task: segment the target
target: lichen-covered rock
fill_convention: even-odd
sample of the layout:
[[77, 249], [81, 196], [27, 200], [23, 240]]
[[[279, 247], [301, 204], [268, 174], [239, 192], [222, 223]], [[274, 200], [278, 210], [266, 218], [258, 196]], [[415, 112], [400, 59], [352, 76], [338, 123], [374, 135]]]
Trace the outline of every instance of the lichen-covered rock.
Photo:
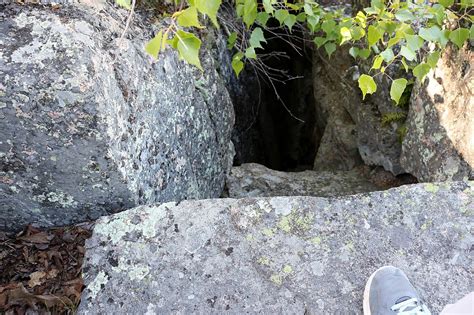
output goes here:
[[86, 286], [78, 314], [223, 314], [361, 314], [364, 285], [370, 274], [382, 265], [392, 264], [404, 270], [427, 302], [433, 314], [437, 314], [445, 304], [454, 302], [471, 291], [474, 278], [472, 273], [473, 257], [470, 252], [473, 245], [474, 183], [454, 182], [443, 184], [419, 184], [378, 192], [338, 198], [282, 197], [233, 200], [227, 199], [196, 201], [185, 201], [179, 204], [169, 203], [158, 206], [145, 206], [100, 219], [96, 224], [92, 238], [87, 241], [83, 272]]
[[440, 60], [436, 69], [429, 73], [423, 84], [417, 83], [413, 91], [407, 123], [407, 134], [404, 139], [401, 160], [403, 167], [421, 181], [433, 181], [460, 180], [466, 178], [474, 178], [474, 51], [466, 49], [462, 50], [449, 49]]
[[12, 231], [29, 222], [44, 226], [67, 224], [122, 210], [144, 203], [187, 199], [219, 197], [233, 157], [230, 141], [234, 115], [230, 97], [216, 69], [216, 64], [208, 48], [201, 57], [205, 71], [201, 72], [179, 60], [175, 51], [166, 51], [156, 63], [144, 51], [144, 44], [153, 36], [150, 32], [152, 22], [139, 14], [135, 16], [127, 37], [119, 40], [128, 12], [113, 7], [103, 1], [101, 9], [79, 4], [73, 4], [55, 9], [39, 6], [2, 5], [0, 16], [0, 230]]
[[315, 51], [313, 59], [313, 84], [316, 109], [317, 123], [325, 132], [321, 140], [321, 144], [317, 153], [314, 166], [314, 170], [347, 170], [363, 162], [369, 165], [381, 166], [395, 175], [401, 174], [405, 172], [400, 163], [401, 145], [397, 131], [400, 126], [399, 122], [383, 125], [382, 118], [385, 114], [402, 111], [394, 106], [389, 94], [390, 83], [388, 78], [377, 79], [378, 88], [375, 94], [367, 96], [364, 102], [357, 83], [360, 72], [359, 67], [365, 67], [356, 62], [349, 54], [347, 49], [339, 49], [329, 60], [323, 51]]
[[325, 197], [346, 195], [379, 190], [381, 189], [372, 183], [362, 169], [354, 169], [350, 171], [313, 171], [291, 172], [283, 172], [270, 169], [262, 165], [252, 163], [248, 163], [238, 167], [233, 167], [227, 178], [226, 184], [228, 196], [232, 198], [260, 197], [281, 196], [316, 196]]

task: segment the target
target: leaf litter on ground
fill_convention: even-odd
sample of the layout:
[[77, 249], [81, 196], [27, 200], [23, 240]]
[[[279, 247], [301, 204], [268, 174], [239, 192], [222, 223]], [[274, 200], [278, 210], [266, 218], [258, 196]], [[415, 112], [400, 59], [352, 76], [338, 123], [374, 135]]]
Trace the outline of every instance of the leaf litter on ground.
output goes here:
[[85, 251], [84, 248], [85, 240], [91, 236], [92, 223], [87, 223], [73, 226], [48, 229], [39, 229], [29, 225], [21, 232], [16, 235], [10, 236], [0, 233], [0, 314], [69, 314], [74, 313], [80, 301], [81, 293], [84, 287], [81, 275], [81, 269]]

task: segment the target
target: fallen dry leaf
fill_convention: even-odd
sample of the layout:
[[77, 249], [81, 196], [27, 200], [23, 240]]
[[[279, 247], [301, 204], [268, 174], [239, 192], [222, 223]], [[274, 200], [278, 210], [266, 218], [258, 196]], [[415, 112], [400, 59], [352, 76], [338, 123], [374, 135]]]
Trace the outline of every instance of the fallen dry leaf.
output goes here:
[[18, 239], [21, 240], [33, 243], [41, 244], [45, 244], [49, 243], [52, 238], [52, 237], [47, 234], [49, 233], [43, 232], [40, 232], [26, 236], [19, 237]]
[[42, 280], [47, 274], [47, 273], [41, 271], [37, 271], [30, 274], [30, 279], [28, 282], [28, 286], [32, 288], [36, 286], [40, 285], [44, 282], [40, 280]]

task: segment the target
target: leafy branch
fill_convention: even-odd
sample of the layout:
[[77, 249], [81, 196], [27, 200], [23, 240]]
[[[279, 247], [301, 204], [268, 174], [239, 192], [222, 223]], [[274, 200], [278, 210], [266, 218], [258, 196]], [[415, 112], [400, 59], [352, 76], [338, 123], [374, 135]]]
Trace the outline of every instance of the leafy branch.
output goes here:
[[[393, 101], [397, 104], [410, 82], [405, 78], [392, 78], [387, 73], [388, 68], [396, 65], [404, 68], [408, 78], [410, 73], [422, 82], [429, 72], [435, 68], [442, 53], [450, 42], [460, 49], [467, 41], [474, 40], [473, 11], [474, 3], [470, 0], [371, 0], [370, 5], [352, 15], [346, 15], [343, 9], [324, 8], [313, 0], [234, 0], [236, 16], [242, 21], [243, 31], [234, 30], [228, 34], [228, 48], [235, 51], [232, 60], [232, 67], [237, 77], [243, 69], [246, 61], [266, 74], [270, 80], [277, 80], [284, 70], [269, 68], [262, 60], [276, 52], [264, 53], [264, 47], [268, 39], [274, 36], [282, 36], [269, 24], [277, 24], [279, 29], [285, 29], [290, 35], [295, 28], [303, 28], [312, 36], [314, 44], [319, 48], [323, 48], [330, 58], [338, 46], [350, 45], [349, 53], [353, 58], [370, 61], [372, 65], [369, 72], [361, 75], [357, 81], [364, 97], [377, 91], [377, 85], [374, 79], [375, 75], [386, 75], [392, 81], [390, 95]], [[201, 29], [205, 27], [204, 19], [209, 19], [215, 27], [219, 28], [218, 13], [222, 5], [221, 0], [175, 0], [176, 8], [180, 4], [179, 9], [172, 14], [170, 26], [159, 31], [156, 35], [145, 47], [146, 51], [155, 58], [169, 46], [177, 50], [180, 58], [202, 70], [199, 55], [201, 40], [191, 32], [185, 31], [191, 29]], [[134, 9], [130, 0], [116, 0], [117, 4], [127, 8]], [[296, 50], [301, 49], [292, 42], [288, 41]]]

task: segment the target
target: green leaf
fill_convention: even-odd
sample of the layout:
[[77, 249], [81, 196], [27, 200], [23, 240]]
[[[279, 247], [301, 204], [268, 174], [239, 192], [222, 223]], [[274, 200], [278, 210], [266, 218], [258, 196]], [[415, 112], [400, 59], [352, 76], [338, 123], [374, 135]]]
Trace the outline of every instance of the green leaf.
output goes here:
[[240, 60], [243, 58], [243, 53], [239, 52], [233, 56], [232, 63], [232, 67], [237, 77], [240, 73], [242, 71], [244, 67], [244, 63]]
[[342, 37], [341, 43], [340, 43], [341, 45], [347, 41], [350, 41], [352, 38], [351, 31], [350, 29], [346, 27], [342, 27], [340, 30], [340, 33]]
[[429, 65], [425, 63], [420, 63], [420, 64], [416, 66], [413, 70], [413, 73], [417, 79], [423, 82], [426, 76], [429, 72], [431, 68], [430, 65]]
[[336, 49], [336, 44], [331, 42], [328, 43], [324, 45], [325, 50], [329, 57], [333, 54]]
[[263, 0], [263, 3], [265, 12], [269, 14], [273, 14], [274, 13], [274, 9], [271, 3], [271, 0]]
[[371, 25], [370, 25], [368, 29], [368, 42], [369, 46], [371, 46], [377, 43], [382, 37], [378, 30], [375, 26]]
[[436, 68], [438, 62], [440, 57], [440, 52], [438, 51], [436, 51], [432, 53], [427, 57], [427, 63], [432, 69]]
[[358, 58], [357, 57], [359, 53], [359, 48], [355, 47], [351, 47], [349, 50], [349, 54], [354, 58]]
[[[245, 0], [244, 5], [242, 16], [242, 18], [248, 29], [249, 28], [250, 28], [255, 21], [257, 17], [257, 1], [255, 0]], [[201, 0], [204, 1], [208, 1], [206, 0]]]
[[420, 36], [425, 40], [433, 42], [439, 41], [442, 34], [441, 29], [437, 26], [433, 26], [429, 28], [420, 28], [419, 33]]
[[292, 28], [296, 22], [297, 21], [297, 17], [295, 15], [291, 14], [290, 13], [284, 21], [284, 24], [287, 26], [291, 33]]
[[377, 89], [377, 86], [375, 82], [371, 76], [364, 74], [358, 78], [359, 87], [363, 94], [363, 99], [365, 99], [366, 95], [375, 93]]
[[437, 1], [444, 7], [447, 8], [453, 5], [454, 4], [454, 0], [441, 0]]
[[144, 50], [154, 58], [157, 59], [159, 54], [162, 49], [163, 32], [159, 31], [154, 38], [147, 43]]
[[301, 23], [304, 23], [306, 20], [307, 15], [303, 12], [299, 13], [296, 17], [296, 20]]
[[403, 10], [399, 10], [395, 15], [395, 16], [399, 21], [404, 22], [411, 21], [415, 20], [415, 17], [411, 11], [407, 9], [401, 9]]
[[326, 20], [322, 23], [321, 27], [325, 33], [329, 35], [331, 33], [334, 31], [335, 31], [336, 26], [336, 22], [332, 19], [328, 20]]
[[402, 78], [401, 78], [393, 81], [391, 86], [390, 93], [391, 99], [394, 100], [397, 105], [398, 105], [400, 99], [406, 87], [408, 82], [406, 79]]
[[196, 8], [197, 7], [191, 6], [186, 9], [182, 11], [179, 15], [177, 19], [177, 23], [182, 27], [202, 27], [199, 22], [198, 17], [198, 12]]
[[245, 57], [251, 59], [257, 59], [257, 54], [256, 56], [255, 48], [253, 47], [248, 47], [245, 52]]
[[362, 9], [369, 15], [373, 15], [378, 14], [379, 10], [376, 9], [371, 7], [366, 8]]
[[397, 44], [401, 39], [401, 37], [396, 36], [390, 39], [389, 40], [387, 44], [387, 47], [391, 47]]
[[166, 43], [170, 45], [173, 49], [177, 49], [178, 43], [178, 38], [179, 37], [175, 36], [170, 40], [166, 40]]
[[376, 70], [380, 69], [381, 66], [384, 59], [381, 55], [377, 55], [374, 59], [373, 64], [371, 68], [371, 69], [375, 69]]
[[385, 0], [371, 0], [371, 7], [375, 8], [379, 10], [385, 9], [384, 8], [385, 6], [384, 1]]
[[249, 41], [250, 45], [255, 48], [264, 48], [261, 46], [261, 42], [265, 42], [266, 44], [266, 39], [265, 39], [263, 31], [260, 27], [256, 27], [252, 32]]
[[393, 52], [391, 48], [388, 48], [380, 54], [383, 57], [384, 61], [388, 63], [392, 61], [395, 57]]
[[198, 11], [208, 16], [216, 27], [218, 28], [219, 26], [217, 20], [217, 14], [221, 4], [221, 0], [194, 0], [195, 5]]
[[466, 28], [458, 28], [450, 33], [449, 38], [460, 50], [462, 48], [465, 42], [469, 37], [469, 30]]
[[412, 61], [416, 59], [416, 53], [414, 52], [409, 48], [405, 46], [402, 46], [400, 52], [401, 55], [407, 59], [407, 60]]
[[309, 3], [305, 3], [304, 6], [304, 11], [306, 15], [310, 16], [314, 16], [313, 8], [312, 7]]
[[313, 41], [314, 41], [318, 48], [319, 48], [323, 45], [328, 41], [328, 39], [323, 37], [315, 37]]
[[238, 37], [238, 36], [237, 32], [232, 32], [229, 36], [227, 42], [227, 47], [228, 49], [232, 49], [233, 48]]
[[358, 57], [365, 60], [366, 59], [370, 56], [370, 50], [368, 49], [360, 49], [357, 47], [351, 47], [349, 51], [349, 54], [353, 57], [355, 58]]
[[177, 44], [177, 48], [180, 58], [183, 59], [190, 64], [194, 65], [203, 71], [200, 61], [199, 56], [199, 52], [201, 45], [201, 40], [191, 33], [186, 32], [179, 29], [176, 34], [177, 40], [178, 38]]
[[256, 19], [259, 24], [263, 26], [265, 26], [267, 23], [270, 17], [270, 15], [266, 12], [262, 12], [264, 11], [257, 13], [257, 17]]
[[472, 25], [471, 25], [469, 38], [471, 39], [469, 40], [474, 40], [474, 24]]
[[316, 26], [317, 26], [320, 20], [320, 16], [318, 15], [316, 16], [307, 16], [307, 20], [308, 24], [309, 25], [312, 32], [314, 32], [316, 30]]
[[402, 64], [406, 72], [410, 71], [409, 70], [409, 67], [406, 62], [405, 58], [402, 58], [401, 61]]
[[359, 51], [359, 56], [360, 58], [365, 60], [366, 59], [370, 56], [371, 52], [370, 49], [362, 49], [360, 50]]
[[131, 9], [131, 0], [115, 0], [115, 1], [118, 5], [123, 7], [127, 9]]
[[276, 11], [274, 15], [279, 22], [281, 26], [283, 24], [285, 20], [290, 14], [287, 10], [281, 9], [280, 9]]
[[362, 27], [356, 26], [352, 26], [350, 29], [352, 39], [357, 40], [359, 40], [364, 37], [366, 33], [364, 29]]
[[409, 47], [412, 51], [416, 52], [417, 51], [423, 46], [424, 42], [422, 38], [420, 36], [416, 35], [405, 34], [405, 38], [407, 43], [407, 47]]

